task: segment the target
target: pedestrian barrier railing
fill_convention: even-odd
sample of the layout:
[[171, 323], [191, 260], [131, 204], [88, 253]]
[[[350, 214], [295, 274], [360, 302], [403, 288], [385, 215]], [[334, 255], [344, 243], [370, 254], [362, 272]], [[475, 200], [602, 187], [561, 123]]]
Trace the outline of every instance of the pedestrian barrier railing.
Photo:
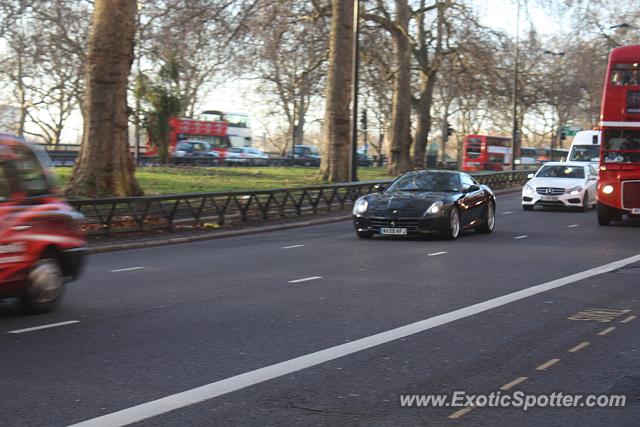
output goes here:
[[[160, 230], [171, 231], [184, 227], [205, 226], [216, 227], [241, 223], [270, 220], [336, 211], [344, 211], [351, 208], [356, 199], [363, 195], [376, 191], [374, 187], [378, 184], [387, 185], [393, 181], [372, 181], [253, 191], [238, 191], [116, 198], [84, 199], [74, 199], [69, 202], [86, 217], [86, 230], [89, 235], [103, 235]], [[527, 171], [510, 171], [474, 175], [477, 180], [495, 189], [510, 187], [523, 184], [527, 178]]]

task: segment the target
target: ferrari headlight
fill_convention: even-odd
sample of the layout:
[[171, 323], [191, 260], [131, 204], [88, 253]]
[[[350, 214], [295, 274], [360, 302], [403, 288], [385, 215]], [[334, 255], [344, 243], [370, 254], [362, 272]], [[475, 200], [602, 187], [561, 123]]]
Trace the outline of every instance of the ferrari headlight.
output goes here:
[[428, 214], [437, 214], [441, 209], [443, 205], [443, 202], [441, 201], [436, 201], [429, 207], [425, 213]]
[[359, 198], [354, 205], [353, 212], [354, 215], [363, 214], [367, 211], [368, 207], [368, 203], [366, 199], [362, 198]]
[[583, 189], [581, 186], [576, 186], [566, 191], [571, 195], [579, 195], [580, 193]]
[[602, 187], [602, 191], [603, 193], [609, 195], [607, 194], [612, 194], [614, 191], [614, 187], [611, 185], [606, 185]]

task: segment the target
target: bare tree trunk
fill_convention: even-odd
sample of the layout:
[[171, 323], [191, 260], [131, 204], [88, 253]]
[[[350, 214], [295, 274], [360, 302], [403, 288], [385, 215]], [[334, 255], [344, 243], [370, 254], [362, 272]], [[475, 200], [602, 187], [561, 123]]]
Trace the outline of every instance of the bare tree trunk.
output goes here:
[[352, 76], [353, 8], [352, 2], [340, 0], [332, 0], [332, 25], [330, 38], [329, 65], [326, 94], [326, 104], [324, 122], [324, 130], [323, 153], [320, 172], [322, 179], [331, 182], [339, 182], [349, 180], [350, 116], [350, 108], [349, 110]]
[[432, 122], [431, 112], [431, 108], [436, 80], [436, 73], [434, 71], [428, 74], [421, 72], [421, 80], [420, 97], [416, 105], [417, 121], [415, 136], [412, 149], [412, 158], [413, 166], [417, 168], [425, 168], [426, 148]]
[[297, 118], [296, 119], [296, 124], [294, 132], [295, 140], [295, 144], [300, 145], [304, 144], [304, 130], [306, 123], [306, 116], [307, 108], [304, 100], [304, 96], [300, 96], [299, 107], [296, 111]]
[[134, 176], [134, 163], [130, 153], [128, 141], [128, 122], [127, 93], [128, 79], [133, 58], [133, 50], [136, 25], [136, 2], [129, 0], [96, 0], [92, 20], [92, 27], [88, 42], [86, 69], [86, 83], [83, 107], [84, 131], [81, 149], [71, 179], [65, 190], [66, 195], [90, 197], [140, 195], [142, 192]]
[[407, 38], [410, 16], [410, 9], [406, 0], [396, 0], [396, 24], [404, 34], [394, 31], [393, 36], [396, 58], [396, 73], [395, 77], [392, 104], [392, 123], [390, 139], [390, 150], [388, 170], [390, 174], [396, 175], [407, 171], [411, 168], [409, 151], [411, 143], [410, 126], [411, 102], [411, 82], [410, 69], [411, 49]]

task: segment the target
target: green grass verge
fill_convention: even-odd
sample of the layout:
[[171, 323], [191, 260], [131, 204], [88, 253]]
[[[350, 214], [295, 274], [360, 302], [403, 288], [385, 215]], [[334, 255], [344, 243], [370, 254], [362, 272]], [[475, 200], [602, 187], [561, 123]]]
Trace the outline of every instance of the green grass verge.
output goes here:
[[[318, 185], [323, 183], [317, 176], [318, 172], [317, 168], [301, 167], [214, 167], [210, 168], [198, 167], [144, 167], [136, 170], [136, 177], [147, 195], [169, 194], [242, 190], [257, 190], [281, 188], [299, 186]], [[386, 173], [386, 168], [360, 167], [358, 171], [358, 176], [361, 181], [388, 179], [393, 178]], [[59, 167], [55, 169], [60, 188], [68, 182], [71, 172], [71, 167]]]

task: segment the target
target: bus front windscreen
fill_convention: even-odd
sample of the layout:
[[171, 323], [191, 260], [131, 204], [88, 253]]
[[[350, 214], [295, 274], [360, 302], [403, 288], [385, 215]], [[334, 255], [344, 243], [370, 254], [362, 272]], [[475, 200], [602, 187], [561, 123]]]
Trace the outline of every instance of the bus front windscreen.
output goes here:
[[467, 153], [468, 158], [477, 158], [481, 155], [482, 149], [481, 140], [477, 138], [469, 138], [467, 141], [466, 153]]
[[590, 161], [597, 162], [599, 159], [599, 155], [600, 145], [574, 145], [571, 150], [569, 157], [569, 161]]
[[633, 129], [606, 129], [603, 134], [603, 139], [605, 158], [605, 162], [616, 163], [640, 163], [640, 130]]

